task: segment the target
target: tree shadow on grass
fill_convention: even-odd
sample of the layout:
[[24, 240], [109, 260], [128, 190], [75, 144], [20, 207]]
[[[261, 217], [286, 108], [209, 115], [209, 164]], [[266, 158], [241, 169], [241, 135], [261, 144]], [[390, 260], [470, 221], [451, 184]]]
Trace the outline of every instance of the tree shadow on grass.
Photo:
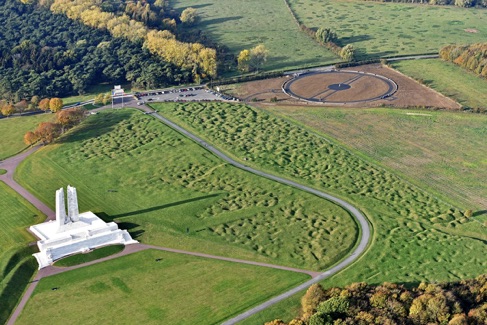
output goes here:
[[192, 8], [198, 9], [214, 5], [211, 3], [207, 3], [205, 4], [191, 5]]
[[216, 197], [222, 195], [220, 194], [212, 194], [204, 196], [183, 200], [166, 204], [152, 207], [144, 209], [134, 211], [120, 214], [112, 216], [108, 216], [111, 220], [121, 218], [138, 215], [140, 214], [147, 213], [172, 207], [180, 205], [194, 202], [210, 198]]
[[84, 121], [70, 132], [56, 141], [59, 143], [65, 143], [76, 142], [98, 137], [104, 134], [111, 132], [117, 124], [124, 120], [129, 118], [132, 114], [132, 112], [125, 110], [119, 110], [113, 111], [106, 112], [92, 116]]
[[475, 212], [471, 215], [474, 217], [480, 216], [486, 214], [487, 214], [487, 210], [480, 210]]
[[204, 24], [206, 26], [210, 25], [214, 25], [219, 24], [230, 21], [239, 20], [243, 18], [243, 16], [234, 16], [230, 17], [217, 18], [205, 20], [201, 23]]

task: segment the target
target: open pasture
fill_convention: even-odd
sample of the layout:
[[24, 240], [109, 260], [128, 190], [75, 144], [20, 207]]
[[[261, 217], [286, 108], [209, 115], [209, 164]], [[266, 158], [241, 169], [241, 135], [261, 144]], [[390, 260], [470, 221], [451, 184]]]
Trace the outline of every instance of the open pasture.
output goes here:
[[303, 268], [318, 270], [337, 262], [354, 246], [358, 234], [355, 222], [345, 210], [323, 199], [239, 170], [226, 164], [194, 143], [147, 115], [131, 109], [124, 109], [92, 115], [79, 126], [71, 131], [57, 144], [50, 145], [33, 154], [19, 166], [16, 175], [18, 181], [48, 205], [54, 207], [54, 190], [70, 183], [77, 188], [81, 211], [91, 210], [108, 221], [113, 219], [140, 241], [157, 245]]
[[437, 281], [475, 276], [485, 271], [487, 261], [483, 258], [487, 236], [486, 228], [479, 228], [474, 232], [461, 231], [461, 226], [475, 222], [466, 218], [453, 204], [444, 201], [382, 168], [376, 166], [323, 137], [293, 123], [248, 106], [212, 103], [190, 103], [186, 104], [153, 104], [164, 115], [199, 134], [246, 164], [262, 168], [274, 173], [294, 179], [345, 198], [365, 212], [370, 219], [374, 230], [374, 236], [370, 248], [361, 260], [332, 278], [334, 285], [360, 281], [375, 283], [386, 281], [407, 282], [426, 280]]
[[[466, 44], [484, 41], [487, 37], [487, 10], [480, 9], [468, 9], [451, 6], [435, 6], [411, 4], [385, 3], [370, 2], [353, 0], [289, 0], [291, 7], [300, 21], [310, 28], [330, 28], [336, 32], [339, 38], [339, 44], [344, 45], [351, 43], [356, 49], [359, 58], [429, 53], [437, 53], [442, 46], [453, 43]], [[464, 31], [467, 29], [475, 29], [475, 33]]]
[[202, 30], [220, 45], [228, 47], [231, 53], [237, 55], [242, 49], [249, 49], [259, 44], [264, 44], [269, 51], [268, 62], [264, 65], [264, 70], [287, 69], [315, 65], [321, 65], [341, 60], [331, 52], [318, 44], [301, 31], [286, 6], [283, 0], [268, 0], [264, 1], [254, 0], [243, 1], [229, 0], [178, 0], [171, 3], [179, 13], [187, 7], [196, 8], [202, 20], [194, 28]]
[[2, 138], [0, 148], [0, 160], [7, 158], [17, 153], [27, 147], [23, 141], [23, 137], [26, 132], [34, 130], [40, 122], [49, 121], [54, 118], [52, 114], [38, 114], [40, 115], [17, 117], [12, 117], [0, 119], [0, 134], [2, 134]]
[[487, 115], [446, 112], [404, 110], [394, 109], [353, 109], [302, 107], [282, 107], [267, 107], [268, 110], [295, 120], [333, 138], [355, 152], [372, 159], [382, 165], [399, 173], [421, 187], [425, 186], [446, 199], [461, 206], [465, 209], [482, 210], [487, 207], [487, 187], [485, 183], [487, 176], [487, 143], [484, 138], [487, 133]]
[[481, 78], [452, 63], [443, 61], [438, 59], [431, 59], [429, 60], [414, 60], [393, 62], [392, 67], [417, 80], [422, 80], [423, 83], [445, 95], [454, 99], [464, 106], [474, 108], [487, 108], [487, 80]]
[[309, 278], [304, 274], [202, 258], [152, 250], [148, 250], [42, 279], [16, 324], [32, 324], [32, 319], [36, 319], [36, 324], [66, 324], [66, 319], [70, 319], [79, 324], [97, 323], [101, 324], [126, 323], [149, 324], [216, 324]]

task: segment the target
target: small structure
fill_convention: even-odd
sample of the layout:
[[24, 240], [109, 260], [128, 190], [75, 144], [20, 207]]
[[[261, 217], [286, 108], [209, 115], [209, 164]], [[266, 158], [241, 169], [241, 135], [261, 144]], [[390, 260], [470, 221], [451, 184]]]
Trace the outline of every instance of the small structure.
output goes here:
[[63, 188], [56, 191], [56, 220], [42, 223], [30, 227], [30, 230], [40, 239], [37, 243], [40, 252], [32, 255], [37, 259], [39, 265], [39, 269], [49, 266], [53, 262], [66, 256], [88, 251], [99, 247], [116, 244], [128, 244], [139, 243], [132, 239], [129, 233], [125, 230], [120, 230], [115, 222], [106, 223], [92, 212], [79, 213], [76, 188], [67, 185], [67, 202], [68, 206], [66, 215], [64, 192]]

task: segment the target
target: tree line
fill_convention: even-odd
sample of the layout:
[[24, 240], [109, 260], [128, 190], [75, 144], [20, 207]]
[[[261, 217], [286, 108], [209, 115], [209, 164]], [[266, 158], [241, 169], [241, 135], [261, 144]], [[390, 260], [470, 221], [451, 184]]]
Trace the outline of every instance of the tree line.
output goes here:
[[56, 117], [54, 122], [41, 122], [38, 126], [34, 131], [28, 131], [24, 136], [24, 143], [28, 145], [32, 145], [40, 141], [43, 144], [48, 144], [52, 142], [61, 135], [68, 129], [82, 122], [85, 117], [85, 110], [80, 107], [75, 107], [70, 109], [62, 110], [58, 110], [56, 113]]
[[83, 94], [90, 85], [106, 82], [115, 84], [131, 82], [133, 87], [144, 88], [157, 88], [173, 84], [189, 82], [191, 78], [191, 70], [178, 67], [143, 48], [141, 42], [131, 42], [123, 38], [112, 38], [108, 32], [88, 27], [63, 15], [56, 15], [43, 7], [37, 7], [33, 5], [26, 5], [14, 0], [5, 0], [0, 5], [0, 24], [2, 28], [0, 32], [0, 98], [15, 104], [23, 99], [29, 100], [36, 95], [42, 97], [63, 97], [75, 94]]
[[278, 319], [266, 323], [266, 325], [333, 325], [372, 324], [391, 325], [396, 324], [413, 325], [428, 324], [463, 325], [487, 325], [487, 273], [476, 278], [457, 282], [435, 284], [421, 283], [415, 287], [408, 289], [406, 286], [387, 282], [376, 286], [372, 286], [365, 283], [354, 283], [344, 288], [331, 288], [326, 290], [319, 284], [312, 285], [301, 299], [301, 315], [287, 323]]
[[[77, 20], [91, 27], [108, 31], [112, 36], [124, 38], [134, 42], [142, 42], [150, 52], [181, 68], [190, 70], [194, 79], [197, 81], [203, 78], [216, 76], [217, 70], [216, 51], [199, 43], [188, 43], [178, 40], [174, 33], [178, 21], [191, 26], [197, 19], [196, 11], [192, 8], [187, 8], [177, 20], [171, 17], [164, 17], [165, 10], [159, 10], [159, 15], [152, 8], [159, 8], [155, 5], [148, 2], [126, 3], [124, 12], [118, 10], [108, 11], [102, 6], [104, 2], [93, 0], [55, 0], [50, 7], [52, 12], [64, 14], [71, 19]], [[122, 6], [126, 1], [111, 1]], [[130, 17], [140, 17], [139, 21]], [[150, 28], [154, 25], [159, 28]], [[154, 19], [154, 23], [148, 23]]]
[[487, 0], [366, 0], [369, 1], [385, 2], [400, 3], [417, 3], [421, 4], [440, 5], [450, 5], [467, 8], [474, 7], [483, 8], [487, 8]]
[[487, 79], [487, 43], [475, 43], [477, 44], [465, 45], [449, 45], [442, 48], [439, 53], [441, 59], [452, 62], [464, 68], [473, 72], [479, 76]]

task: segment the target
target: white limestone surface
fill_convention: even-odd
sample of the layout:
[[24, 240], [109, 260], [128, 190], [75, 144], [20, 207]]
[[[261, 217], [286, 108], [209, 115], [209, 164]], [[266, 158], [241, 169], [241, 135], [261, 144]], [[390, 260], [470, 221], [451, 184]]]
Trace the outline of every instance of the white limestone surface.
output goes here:
[[119, 230], [117, 224], [113, 222], [107, 223], [91, 212], [86, 212], [79, 215], [78, 208], [76, 188], [68, 186], [68, 215], [66, 215], [64, 192], [62, 188], [56, 191], [56, 220], [42, 223], [30, 227], [30, 230], [40, 239], [37, 243], [40, 252], [33, 254], [39, 264], [39, 269], [43, 268], [64, 257], [75, 254], [88, 251], [99, 247], [117, 244], [127, 245], [139, 242], [132, 239], [129, 233], [125, 230]]

